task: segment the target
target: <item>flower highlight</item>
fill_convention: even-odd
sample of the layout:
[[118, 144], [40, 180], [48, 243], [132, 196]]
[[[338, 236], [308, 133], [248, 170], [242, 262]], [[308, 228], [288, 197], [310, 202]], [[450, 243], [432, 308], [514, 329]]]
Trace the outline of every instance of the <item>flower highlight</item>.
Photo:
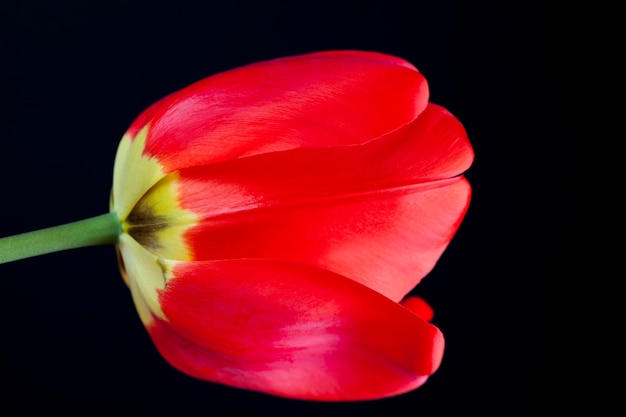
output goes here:
[[442, 107], [429, 103], [426, 80], [414, 66], [398, 57], [363, 51], [330, 51], [265, 61], [211, 76], [168, 96], [146, 109], [132, 124], [121, 140], [115, 162], [111, 207], [123, 223], [118, 248], [121, 268], [141, 319], [158, 350], [170, 364], [193, 377], [285, 397], [329, 401], [364, 400], [400, 394], [421, 386], [441, 363], [444, 345], [442, 332], [430, 323], [433, 311], [423, 300], [406, 296], [433, 267], [459, 227], [470, 201], [470, 186], [462, 174], [472, 164], [473, 152], [461, 123]]

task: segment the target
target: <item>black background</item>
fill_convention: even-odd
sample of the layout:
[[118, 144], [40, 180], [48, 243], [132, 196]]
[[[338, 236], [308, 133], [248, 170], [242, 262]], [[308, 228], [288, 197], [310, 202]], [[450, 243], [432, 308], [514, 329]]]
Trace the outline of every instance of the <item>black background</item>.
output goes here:
[[363, 403], [319, 403], [283, 399], [194, 380], [172, 369], [157, 353], [136, 315], [129, 292], [119, 275], [112, 246], [85, 248], [0, 265], [2, 338], [0, 359], [2, 386], [0, 408], [9, 415], [24, 415], [40, 407], [53, 411], [91, 415], [112, 411], [183, 415], [244, 415], [286, 412], [290, 415], [362, 414], [389, 415], [400, 413], [417, 416], [516, 415], [536, 411], [547, 396], [547, 365], [552, 343], [543, 324], [550, 292], [550, 270], [540, 264], [546, 257], [547, 243], [567, 221], [554, 221], [549, 235], [539, 232], [539, 201], [566, 193], [564, 184], [546, 194], [537, 189], [540, 167], [547, 152], [561, 139], [541, 123], [546, 113], [536, 102], [550, 102], [550, 120], [563, 116], [555, 93], [559, 80], [552, 68], [558, 54], [546, 25], [549, 11], [531, 8], [524, 2], [410, 2], [390, 0], [266, 3], [179, 1], [108, 1], [4, 2], [0, 14], [0, 170], [0, 237], [81, 219], [107, 212], [113, 161], [118, 141], [134, 117], [154, 100], [209, 75], [258, 60], [328, 49], [367, 49], [398, 55], [414, 63], [428, 78], [432, 101], [448, 108], [465, 125], [477, 156], [467, 175], [473, 187], [473, 200], [465, 221], [434, 271], [415, 289], [436, 308], [435, 324], [445, 333], [447, 345], [442, 367], [422, 388], [399, 397]]

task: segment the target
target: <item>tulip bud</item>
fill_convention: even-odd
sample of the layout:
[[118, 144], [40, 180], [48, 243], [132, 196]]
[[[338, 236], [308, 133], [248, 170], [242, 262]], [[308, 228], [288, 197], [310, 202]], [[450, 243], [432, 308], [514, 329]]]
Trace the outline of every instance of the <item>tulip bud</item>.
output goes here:
[[321, 400], [357, 400], [391, 396], [418, 387], [436, 370], [443, 356], [442, 332], [424, 319], [425, 302], [399, 302], [432, 268], [457, 229], [469, 203], [470, 187], [461, 174], [471, 165], [473, 153], [461, 124], [443, 108], [428, 103], [427, 81], [410, 63], [392, 56], [368, 52], [340, 51], [309, 54], [257, 63], [209, 77], [155, 103], [134, 121], [120, 143], [115, 165], [111, 210], [119, 215], [124, 228], [118, 244], [122, 268], [142, 320], [160, 353], [177, 369], [198, 378], [287, 397]]
[[325, 401], [366, 400], [400, 394], [419, 387], [439, 368], [445, 344], [441, 331], [430, 322], [434, 312], [424, 300], [406, 295], [431, 271], [458, 228], [470, 202], [470, 185], [463, 175], [473, 161], [473, 151], [461, 123], [442, 107], [429, 103], [426, 79], [412, 64], [394, 56], [362, 51], [329, 51], [266, 61], [211, 76], [164, 98], [146, 109], [131, 125], [122, 138], [116, 156], [109, 213], [72, 224], [0, 239], [0, 263], [65, 249], [95, 244], [116, 244], [120, 268], [141, 319], [157, 349], [171, 365], [196, 378], [285, 397]]

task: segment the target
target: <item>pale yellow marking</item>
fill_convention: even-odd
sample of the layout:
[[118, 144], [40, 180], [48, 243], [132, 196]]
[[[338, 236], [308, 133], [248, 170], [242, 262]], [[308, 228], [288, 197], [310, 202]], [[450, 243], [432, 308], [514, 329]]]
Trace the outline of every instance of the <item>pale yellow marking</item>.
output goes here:
[[159, 301], [159, 291], [164, 289], [168, 278], [168, 269], [167, 264], [144, 248], [126, 233], [122, 233], [119, 242], [119, 246], [125, 265], [126, 272], [129, 279], [131, 291], [136, 288], [133, 294], [137, 309], [143, 322], [149, 318], [151, 312], [161, 319], [166, 319], [161, 309]]
[[112, 211], [116, 212], [121, 220], [125, 219], [142, 196], [165, 175], [159, 162], [154, 158], [149, 158], [143, 154], [149, 127], [145, 126], [137, 134], [133, 140], [129, 135], [125, 134], [119, 144], [115, 160], [113, 180], [113, 204]]
[[129, 285], [134, 305], [142, 323], [146, 327], [152, 324], [154, 320], [149, 308], [135, 280], [129, 280]]
[[193, 260], [193, 255], [184, 240], [184, 234], [189, 228], [198, 223], [199, 219], [197, 215], [190, 211], [182, 208], [179, 202], [180, 200], [178, 190], [179, 176], [176, 172], [169, 175], [152, 187], [139, 203], [142, 212], [150, 212], [157, 219], [167, 226], [157, 230], [153, 233], [159, 243], [159, 247], [150, 249], [157, 255], [164, 258], [186, 261]]
[[[111, 199], [111, 211], [116, 212], [122, 222], [123, 230], [118, 245], [123, 264], [122, 274], [130, 288], [134, 303], [143, 324], [147, 326], [153, 322], [153, 315], [167, 321], [159, 302], [159, 292], [165, 288], [167, 280], [171, 278], [171, 268], [178, 261], [193, 260], [193, 254], [185, 242], [184, 233], [198, 222], [198, 216], [191, 212], [182, 208], [179, 201], [179, 175], [175, 172], [166, 176], [158, 159], [147, 156], [143, 153], [148, 131], [147, 125], [133, 138], [125, 134], [118, 148], [114, 169], [113, 187]], [[139, 229], [146, 227], [143, 231], [151, 234], [146, 244], [149, 248], [143, 246], [129, 234], [132, 230], [131, 226]], [[140, 224], [129, 224], [127, 218], [135, 210], [143, 216], [134, 216], [134, 221], [140, 221]]]

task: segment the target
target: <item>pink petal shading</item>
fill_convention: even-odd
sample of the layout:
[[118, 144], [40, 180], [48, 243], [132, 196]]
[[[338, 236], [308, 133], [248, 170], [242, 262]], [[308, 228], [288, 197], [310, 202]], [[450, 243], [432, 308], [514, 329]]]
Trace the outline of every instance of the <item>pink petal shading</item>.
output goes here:
[[331, 270], [361, 283], [385, 295], [395, 301], [402, 299], [433, 267], [458, 227], [469, 200], [469, 184], [463, 179], [448, 180], [445, 185], [429, 189], [424, 187], [404, 188], [329, 202], [253, 211], [208, 219], [188, 234], [188, 241], [193, 243], [194, 259], [268, 258], [295, 261]]
[[206, 78], [165, 98], [151, 107], [138, 117], [129, 129], [131, 137], [147, 123], [151, 123], [145, 153], [158, 159], [165, 167], [165, 173], [185, 167], [208, 164], [240, 157], [306, 146], [321, 146], [362, 143], [385, 134], [415, 119], [425, 109], [428, 98], [428, 89], [424, 77], [410, 64], [402, 59], [377, 53], [354, 51], [335, 51], [324, 53], [316, 53], [267, 61], [242, 67]]
[[148, 330], [161, 354], [175, 367], [192, 376], [206, 380], [287, 397], [316, 400], [355, 400], [379, 398], [406, 392], [420, 386], [438, 367], [442, 358], [444, 342], [440, 331], [408, 310], [377, 293], [350, 280], [324, 270], [301, 265], [261, 260], [230, 260], [231, 261], [181, 263], [173, 268], [174, 277], [161, 295], [163, 310], [170, 321], [155, 320]]
[[296, 149], [181, 170], [180, 175], [181, 205], [204, 219], [185, 236], [196, 259], [264, 258], [289, 260], [325, 268], [355, 280], [398, 301], [432, 269], [459, 226], [469, 203], [471, 186], [459, 175], [472, 163], [473, 153], [461, 124], [443, 108], [431, 104], [416, 121], [382, 138], [363, 145]]

